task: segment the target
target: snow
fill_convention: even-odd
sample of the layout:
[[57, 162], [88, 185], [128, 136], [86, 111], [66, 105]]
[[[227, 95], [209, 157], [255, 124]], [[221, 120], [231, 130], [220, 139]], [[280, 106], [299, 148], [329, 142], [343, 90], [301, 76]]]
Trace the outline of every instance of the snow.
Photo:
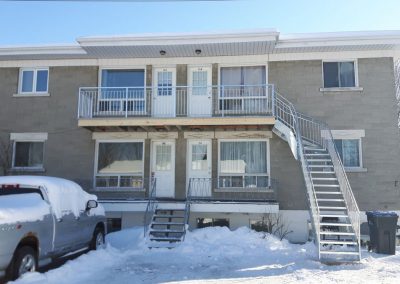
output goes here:
[[359, 283], [367, 281], [371, 283], [399, 283], [400, 275], [400, 246], [397, 250], [398, 255], [394, 256], [380, 255], [363, 251], [361, 263], [337, 265], [325, 265], [316, 260], [316, 252], [313, 244], [295, 245], [285, 241], [281, 241], [270, 235], [264, 236], [245, 227], [232, 231], [226, 228], [215, 227], [196, 230], [187, 233], [185, 241], [179, 247], [172, 249], [147, 249], [143, 234], [143, 228], [135, 228], [107, 235], [108, 247], [103, 250], [91, 252], [71, 261], [58, 268], [43, 274], [37, 273], [31, 273], [23, 276], [16, 284], [77, 283], [182, 283], [186, 284], [199, 283], [319, 283]]
[[0, 197], [0, 225], [14, 223], [18, 221], [21, 222], [32, 222], [36, 221], [43, 220], [44, 216], [50, 213], [50, 208], [48, 204], [43, 200], [39, 194], [35, 193], [31, 193], [27, 194], [23, 194], [23, 196], [18, 195], [8, 195]]
[[[89, 194], [82, 189], [79, 185], [72, 181], [60, 178], [39, 176], [6, 176], [4, 177], [0, 177], [0, 184], [15, 184], [35, 186], [41, 186], [45, 189], [48, 199], [57, 218], [62, 218], [63, 214], [69, 214], [70, 211], [77, 217], [79, 216], [80, 212], [86, 209], [86, 204], [88, 200], [97, 200], [97, 196]], [[90, 215], [104, 215], [104, 208], [99, 204], [98, 208], [90, 210]]]

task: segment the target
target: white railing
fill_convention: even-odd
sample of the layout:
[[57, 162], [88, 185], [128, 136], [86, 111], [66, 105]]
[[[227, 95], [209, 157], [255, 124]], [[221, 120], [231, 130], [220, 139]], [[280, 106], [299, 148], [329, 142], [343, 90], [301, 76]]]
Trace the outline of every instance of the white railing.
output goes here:
[[307, 192], [308, 200], [310, 209], [311, 221], [315, 236], [314, 240], [316, 244], [318, 251], [318, 256], [320, 259], [320, 247], [319, 243], [320, 237], [320, 222], [319, 217], [320, 213], [310, 171], [307, 161], [304, 156], [305, 153], [303, 145], [301, 129], [297, 112], [293, 104], [281, 95], [276, 92], [275, 99], [275, 115], [276, 119], [284, 124], [291, 129], [295, 136], [297, 144], [297, 154], [300, 161]]
[[254, 115], [267, 116], [272, 114], [274, 109], [273, 105], [274, 99], [273, 85], [236, 85], [234, 86], [222, 85], [200, 87], [192, 86], [148, 87], [83, 87], [79, 89], [78, 118], [87, 119], [99, 117], [141, 117], [145, 116], [162, 117], [197, 117], [228, 116], [239, 116]]
[[190, 178], [187, 193], [187, 199], [192, 200], [237, 201], [276, 201], [277, 183], [275, 180], [271, 180], [268, 176], [263, 176], [263, 182], [257, 185], [256, 181], [246, 186], [244, 185], [245, 181], [231, 182], [230, 177], [208, 178]]
[[150, 183], [148, 191], [148, 201], [145, 212], [143, 221], [144, 227], [144, 236], [145, 238], [151, 222], [156, 209], [156, 178], [152, 177], [150, 180]]

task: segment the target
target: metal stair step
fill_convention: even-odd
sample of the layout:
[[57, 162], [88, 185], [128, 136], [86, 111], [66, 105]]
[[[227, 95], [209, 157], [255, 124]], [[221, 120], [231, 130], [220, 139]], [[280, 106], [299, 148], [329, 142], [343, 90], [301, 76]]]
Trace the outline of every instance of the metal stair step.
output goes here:
[[179, 237], [180, 238], [174, 237], [154, 237], [150, 236], [150, 241], [166, 241], [177, 242], [183, 240]]
[[306, 153], [305, 156], [312, 156], [310, 157], [315, 156], [330, 156], [330, 154], [328, 153]]
[[305, 151], [306, 150], [315, 151], [326, 151], [326, 149], [318, 147], [304, 146]]
[[340, 185], [338, 184], [314, 184], [314, 187], [340, 187]]
[[331, 226], [346, 227], [351, 227], [352, 225], [353, 224], [341, 223], [324, 223], [326, 222], [322, 223], [321, 221], [320, 226]]
[[319, 206], [320, 211], [321, 209], [324, 210], [347, 210], [347, 208], [346, 207], [338, 206]]
[[321, 199], [317, 198], [317, 202], [344, 202], [344, 199]]
[[319, 216], [323, 218], [323, 217], [332, 218], [346, 218], [349, 216], [346, 214], [342, 215], [338, 214], [320, 214]]
[[333, 240], [320, 240], [320, 244], [324, 244], [339, 245], [357, 245], [358, 243], [353, 241], [349, 241]]
[[342, 232], [326, 231], [320, 231], [320, 234], [323, 235], [332, 235], [347, 236], [355, 236], [355, 233], [347, 232]]
[[186, 224], [178, 222], [177, 222], [153, 222], [151, 223], [152, 227], [154, 225], [182, 225], [182, 226]]
[[153, 218], [184, 218], [184, 216], [168, 215], [154, 215]]
[[319, 194], [323, 194], [332, 195], [330, 194], [335, 195], [340, 195], [343, 193], [339, 192], [335, 192], [327, 191], [325, 192], [317, 191], [314, 193]]
[[323, 254], [327, 254], [344, 255], [357, 255], [358, 257], [359, 253], [360, 252], [356, 252], [342, 251], [335, 251], [337, 250], [333, 251], [334, 250], [330, 251], [329, 251], [321, 250], [320, 253]]
[[337, 178], [336, 177], [332, 178], [327, 178], [317, 177], [313, 177], [312, 180], [316, 180], [327, 181], [337, 181]]
[[331, 159], [307, 159], [308, 162], [331, 162]]
[[333, 168], [333, 165], [308, 165], [309, 168]]
[[335, 174], [335, 172], [333, 171], [328, 171], [330, 172], [326, 171], [310, 171], [311, 174]]
[[177, 230], [163, 229], [150, 229], [150, 234], [153, 233], [172, 233], [181, 234], [182, 232], [182, 234], [186, 231], [181, 230]]

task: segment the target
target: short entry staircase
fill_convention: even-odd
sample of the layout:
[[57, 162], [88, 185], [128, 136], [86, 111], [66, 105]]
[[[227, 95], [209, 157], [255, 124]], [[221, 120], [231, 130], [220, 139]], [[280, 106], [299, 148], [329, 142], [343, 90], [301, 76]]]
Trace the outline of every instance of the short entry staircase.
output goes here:
[[[273, 91], [273, 114], [276, 120], [273, 131], [283, 139], [287, 141], [294, 156], [300, 163], [306, 187], [312, 226], [319, 259], [324, 262], [360, 261], [360, 213], [344, 168], [334, 143], [331, 131], [325, 123], [316, 120], [301, 113], [297, 112], [293, 104], [277, 92]], [[188, 224], [190, 209], [190, 198], [180, 208], [165, 208], [155, 200], [155, 179], [151, 184], [149, 199], [145, 215], [144, 223], [145, 227], [144, 231], [149, 247], [164, 247], [171, 248], [176, 246], [184, 240]]]

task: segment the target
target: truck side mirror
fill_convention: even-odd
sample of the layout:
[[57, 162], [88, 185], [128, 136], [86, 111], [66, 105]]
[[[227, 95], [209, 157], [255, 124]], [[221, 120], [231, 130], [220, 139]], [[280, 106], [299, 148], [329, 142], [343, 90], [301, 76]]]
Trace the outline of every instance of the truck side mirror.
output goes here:
[[86, 205], [86, 210], [89, 211], [90, 209], [97, 208], [98, 206], [98, 202], [95, 200], [89, 200]]

